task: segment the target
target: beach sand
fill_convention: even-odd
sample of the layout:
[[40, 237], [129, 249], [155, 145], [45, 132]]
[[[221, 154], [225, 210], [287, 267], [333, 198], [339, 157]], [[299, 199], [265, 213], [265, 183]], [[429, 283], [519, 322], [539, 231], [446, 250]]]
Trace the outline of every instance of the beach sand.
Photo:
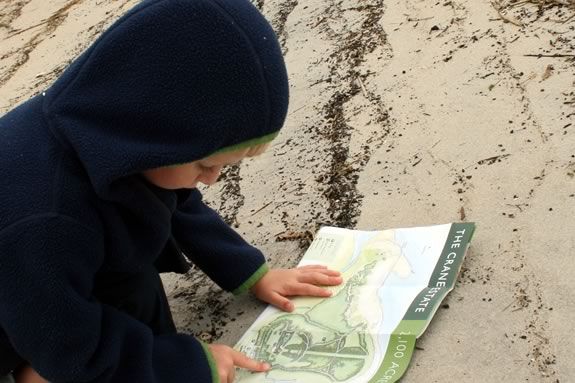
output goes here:
[[[273, 267], [295, 266], [318, 228], [325, 224], [369, 230], [468, 221], [478, 225], [457, 284], [418, 343], [404, 382], [575, 382], [575, 338], [572, 333], [575, 314], [575, 214], [575, 2], [571, 0], [522, 1], [452, 0], [392, 0], [338, 1], [256, 0], [256, 4], [271, 21], [282, 43], [291, 83], [291, 104], [285, 127], [269, 152], [226, 170], [218, 184], [203, 190], [207, 201], [239, 232], [263, 251]], [[104, 29], [137, 2], [114, 0], [1, 0], [0, 5], [0, 112], [6, 111], [47, 87]], [[185, 276], [168, 275], [164, 278], [179, 328], [209, 342], [235, 343], [265, 306], [249, 296], [234, 297], [214, 285], [197, 270]]]

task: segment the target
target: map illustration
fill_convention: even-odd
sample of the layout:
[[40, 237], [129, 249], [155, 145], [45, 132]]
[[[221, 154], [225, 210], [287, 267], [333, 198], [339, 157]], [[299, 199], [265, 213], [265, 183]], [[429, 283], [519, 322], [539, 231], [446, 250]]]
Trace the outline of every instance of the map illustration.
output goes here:
[[423, 332], [442, 299], [452, 287], [473, 230], [474, 225], [465, 223], [416, 228], [375, 231], [370, 232], [327, 227], [321, 228], [299, 265], [323, 264], [342, 273], [344, 284], [331, 288], [334, 294], [329, 298], [294, 298], [295, 310], [291, 313], [286, 313], [269, 306], [238, 342], [236, 348], [253, 358], [269, 362], [273, 369], [265, 373], [252, 373], [245, 370], [238, 370], [236, 382], [263, 382], [267, 383], [392, 382], [397, 380], [407, 368], [416, 338]]

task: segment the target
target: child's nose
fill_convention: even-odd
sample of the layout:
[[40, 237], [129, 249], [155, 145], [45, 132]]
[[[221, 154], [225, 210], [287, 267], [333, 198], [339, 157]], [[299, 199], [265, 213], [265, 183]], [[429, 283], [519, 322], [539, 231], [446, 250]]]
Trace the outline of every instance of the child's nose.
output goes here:
[[212, 185], [216, 182], [220, 175], [222, 169], [221, 165], [217, 167], [213, 167], [208, 170], [203, 172], [201, 177], [199, 181], [206, 185]]

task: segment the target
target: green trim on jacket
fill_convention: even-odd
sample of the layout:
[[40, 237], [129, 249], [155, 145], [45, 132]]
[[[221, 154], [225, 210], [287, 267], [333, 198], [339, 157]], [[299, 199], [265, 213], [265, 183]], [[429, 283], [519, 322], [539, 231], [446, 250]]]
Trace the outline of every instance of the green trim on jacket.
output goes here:
[[216, 151], [213, 154], [228, 152], [239, 150], [270, 142], [277, 137], [280, 131], [277, 131], [261, 137], [256, 138], [223, 148]]
[[253, 273], [251, 277], [250, 277], [243, 283], [239, 287], [231, 292], [235, 295], [239, 295], [247, 291], [261, 279], [269, 270], [269, 266], [265, 263]]
[[206, 355], [209, 366], [211, 371], [212, 377], [212, 383], [220, 383], [220, 380], [218, 371], [216, 363], [210, 350], [207, 344], [201, 341], [199, 341]]

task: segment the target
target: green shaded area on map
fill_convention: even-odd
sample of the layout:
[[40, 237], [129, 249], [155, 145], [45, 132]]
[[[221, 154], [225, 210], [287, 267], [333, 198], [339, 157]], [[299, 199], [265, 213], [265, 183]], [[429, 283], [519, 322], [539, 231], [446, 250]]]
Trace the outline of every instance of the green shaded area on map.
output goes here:
[[330, 299], [318, 300], [318, 303], [310, 307], [298, 307], [294, 313], [286, 314], [282, 313], [260, 328], [254, 341], [251, 345], [254, 350], [253, 357], [259, 360], [264, 360], [271, 364], [275, 372], [284, 371], [292, 377], [298, 377], [305, 381], [309, 381], [311, 375], [318, 382], [321, 376], [329, 382], [341, 382], [349, 380], [371, 364], [373, 352], [373, 340], [371, 335], [366, 332], [366, 324], [362, 322], [355, 322], [346, 315], [349, 305], [358, 288], [365, 284], [367, 276], [373, 268], [377, 260], [373, 259], [351, 277], [340, 291]]

